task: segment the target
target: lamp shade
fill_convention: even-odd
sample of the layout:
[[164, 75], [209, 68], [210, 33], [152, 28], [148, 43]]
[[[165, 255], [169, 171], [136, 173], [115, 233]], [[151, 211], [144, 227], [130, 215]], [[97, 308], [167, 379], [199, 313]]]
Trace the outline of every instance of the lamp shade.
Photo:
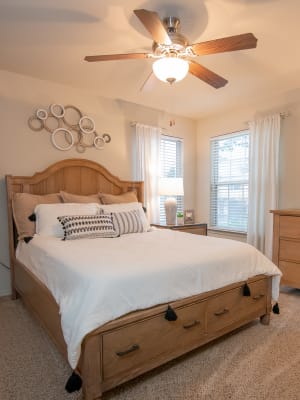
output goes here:
[[152, 64], [153, 71], [156, 77], [163, 82], [167, 82], [171, 83], [179, 81], [185, 78], [187, 74], [189, 69], [189, 65], [187, 61], [183, 59], [175, 57], [165, 57], [157, 60]]
[[159, 187], [159, 193], [160, 195], [171, 196], [184, 195], [183, 182], [183, 178], [160, 178]]

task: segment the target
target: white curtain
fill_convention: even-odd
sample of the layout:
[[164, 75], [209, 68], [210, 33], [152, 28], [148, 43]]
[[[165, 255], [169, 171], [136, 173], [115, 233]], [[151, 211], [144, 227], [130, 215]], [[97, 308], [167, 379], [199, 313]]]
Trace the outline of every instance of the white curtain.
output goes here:
[[150, 223], [159, 223], [159, 193], [158, 191], [159, 187], [160, 167], [160, 149], [161, 129], [157, 127], [149, 126], [137, 123], [135, 126], [135, 146], [134, 179], [144, 181], [144, 187], [145, 191], [144, 194], [145, 204], [147, 211], [147, 216]]
[[249, 123], [250, 131], [249, 177], [249, 198], [248, 221], [248, 231], [247, 242], [253, 245], [265, 254], [268, 258], [272, 258], [273, 219], [270, 210], [278, 208], [278, 185], [280, 125], [281, 119], [280, 114], [276, 114]]

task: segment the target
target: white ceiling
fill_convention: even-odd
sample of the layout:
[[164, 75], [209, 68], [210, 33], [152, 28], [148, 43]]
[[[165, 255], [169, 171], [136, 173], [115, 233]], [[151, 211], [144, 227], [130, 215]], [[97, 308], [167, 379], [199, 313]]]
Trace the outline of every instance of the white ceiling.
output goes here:
[[[120, 99], [197, 119], [210, 114], [224, 111], [271, 96], [298, 88], [300, 83], [300, 0], [113, 0], [0, 0], [0, 69], [6, 70], [89, 90], [101, 96]], [[173, 86], [155, 80], [151, 90], [139, 90], [151, 71], [151, 60], [134, 60], [88, 63], [83, 60], [86, 55], [150, 51], [152, 44], [150, 36], [132, 11], [140, 8], [157, 11], [161, 17], [174, 16], [181, 18], [181, 31], [192, 43], [250, 32], [258, 38], [258, 47], [255, 49], [197, 57], [197, 61], [227, 79], [229, 83], [223, 88], [215, 89], [191, 75]]]

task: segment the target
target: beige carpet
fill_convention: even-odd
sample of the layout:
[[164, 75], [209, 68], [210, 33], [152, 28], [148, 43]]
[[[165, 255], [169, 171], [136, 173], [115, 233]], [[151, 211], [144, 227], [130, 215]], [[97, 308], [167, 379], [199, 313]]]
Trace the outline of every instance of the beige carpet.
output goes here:
[[[104, 395], [103, 400], [228, 400], [272, 400], [300, 400], [300, 290], [285, 290], [280, 297], [280, 315], [272, 315], [270, 326], [264, 326], [257, 322], [251, 324], [235, 333], [151, 372]], [[80, 392], [69, 394], [64, 391], [64, 385], [71, 371], [42, 329], [23, 307], [21, 301], [0, 300], [0, 400], [78, 400], [82, 398]]]

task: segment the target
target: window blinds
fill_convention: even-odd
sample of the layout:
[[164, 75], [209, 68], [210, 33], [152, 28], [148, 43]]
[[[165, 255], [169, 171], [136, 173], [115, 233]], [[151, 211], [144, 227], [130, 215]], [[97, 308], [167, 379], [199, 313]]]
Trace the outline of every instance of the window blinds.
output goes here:
[[[160, 142], [160, 164], [161, 166], [160, 177], [165, 178], [183, 178], [183, 143], [182, 139], [163, 135]], [[167, 196], [160, 196], [160, 224], [165, 224], [166, 223], [164, 203]], [[177, 201], [177, 211], [183, 211], [183, 196], [175, 196]]]
[[248, 188], [249, 166], [249, 131], [240, 131], [242, 132], [215, 137], [211, 139], [211, 174], [210, 197], [210, 223], [211, 227], [227, 230], [246, 232], [248, 221]]

